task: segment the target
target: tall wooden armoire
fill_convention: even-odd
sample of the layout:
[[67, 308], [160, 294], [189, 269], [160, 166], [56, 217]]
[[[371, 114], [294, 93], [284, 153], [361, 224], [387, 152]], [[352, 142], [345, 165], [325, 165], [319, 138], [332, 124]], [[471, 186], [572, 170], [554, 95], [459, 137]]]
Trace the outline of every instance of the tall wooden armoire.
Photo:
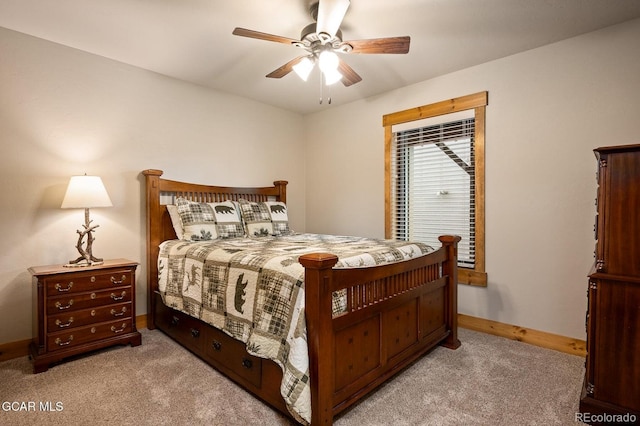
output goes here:
[[632, 415], [640, 422], [640, 145], [600, 147], [594, 150], [598, 163], [595, 236], [596, 240], [595, 261], [588, 278], [587, 346], [586, 373], [580, 401], [580, 412], [593, 414]]

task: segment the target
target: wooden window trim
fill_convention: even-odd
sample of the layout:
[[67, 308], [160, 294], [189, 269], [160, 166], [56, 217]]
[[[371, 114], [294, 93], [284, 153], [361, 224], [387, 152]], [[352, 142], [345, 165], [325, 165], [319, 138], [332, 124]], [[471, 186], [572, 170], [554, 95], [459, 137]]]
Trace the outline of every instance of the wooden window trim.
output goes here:
[[458, 268], [458, 277], [459, 283], [477, 286], [487, 286], [487, 274], [485, 270], [485, 123], [486, 115], [485, 110], [488, 103], [488, 91], [483, 91], [475, 94], [464, 96], [384, 115], [383, 120], [385, 144], [385, 158], [384, 162], [385, 176], [385, 238], [392, 238], [391, 231], [391, 210], [392, 206], [391, 193], [391, 150], [393, 134], [392, 126], [398, 124], [474, 109], [475, 125], [475, 173], [476, 249], [475, 268]]

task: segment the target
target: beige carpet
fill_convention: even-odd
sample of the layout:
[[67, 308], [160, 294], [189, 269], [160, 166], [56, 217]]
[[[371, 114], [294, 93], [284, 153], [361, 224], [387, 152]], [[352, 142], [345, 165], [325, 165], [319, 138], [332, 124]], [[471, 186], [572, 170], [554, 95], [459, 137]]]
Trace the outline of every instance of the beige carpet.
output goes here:
[[[290, 425], [289, 421], [239, 388], [158, 331], [142, 330], [143, 344], [138, 347], [116, 347], [52, 367], [47, 372], [34, 375], [27, 357], [0, 362], [0, 425]], [[462, 347], [455, 351], [438, 347], [335, 421], [336, 426], [389, 425], [576, 425], [575, 419], [584, 369], [584, 359], [506, 339], [461, 329]], [[35, 411], [12, 411], [11, 407], [28, 409], [35, 406]]]

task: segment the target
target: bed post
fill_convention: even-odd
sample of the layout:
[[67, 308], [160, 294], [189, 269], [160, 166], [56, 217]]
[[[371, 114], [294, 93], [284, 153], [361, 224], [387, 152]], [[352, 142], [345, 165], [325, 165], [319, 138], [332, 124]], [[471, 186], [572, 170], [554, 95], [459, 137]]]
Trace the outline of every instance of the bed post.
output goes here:
[[305, 309], [307, 328], [312, 414], [312, 426], [331, 425], [333, 420], [334, 368], [334, 334], [332, 324], [332, 268], [339, 259], [334, 255], [325, 253], [315, 253], [301, 256], [298, 261], [305, 267]]
[[284, 203], [286, 203], [286, 187], [288, 183], [288, 181], [280, 180], [273, 182], [274, 186], [278, 192], [278, 201], [280, 201]]
[[445, 235], [438, 238], [447, 252], [446, 256], [447, 260], [443, 263], [443, 275], [447, 275], [447, 290], [445, 296], [447, 300], [445, 305], [447, 309], [445, 313], [445, 321], [448, 327], [451, 332], [442, 345], [451, 349], [456, 349], [462, 344], [458, 338], [457, 288], [458, 284], [457, 263], [457, 246], [462, 237], [459, 236]]
[[155, 329], [155, 293], [158, 284], [157, 280], [158, 276], [157, 262], [159, 251], [159, 237], [162, 224], [160, 208], [160, 177], [164, 172], [160, 170], [149, 169], [142, 172], [146, 178], [146, 219], [147, 225], [146, 229], [147, 235], [146, 241], [147, 249], [147, 329]]

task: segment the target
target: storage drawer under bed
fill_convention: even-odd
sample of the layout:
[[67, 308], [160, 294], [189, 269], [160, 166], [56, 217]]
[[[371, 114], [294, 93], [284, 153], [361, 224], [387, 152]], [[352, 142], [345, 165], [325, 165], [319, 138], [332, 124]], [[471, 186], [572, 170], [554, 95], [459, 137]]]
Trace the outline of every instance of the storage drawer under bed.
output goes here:
[[224, 373], [235, 379], [246, 382], [258, 388], [261, 386], [262, 366], [262, 359], [248, 354], [244, 343], [235, 339], [223, 332], [207, 325], [203, 322], [179, 311], [170, 308], [163, 304], [159, 296], [156, 303], [156, 325], [167, 334], [193, 352], [202, 357]]
[[179, 311], [174, 310], [167, 307], [160, 301], [157, 305], [156, 321], [156, 325], [167, 334], [186, 347], [190, 350], [200, 354], [203, 348], [203, 339], [202, 335], [203, 327], [203, 323]]
[[219, 368], [236, 375], [257, 387], [260, 387], [261, 383], [262, 359], [248, 354], [244, 343], [233, 338], [221, 331], [213, 328], [208, 328], [205, 330], [204, 353], [206, 358]]

